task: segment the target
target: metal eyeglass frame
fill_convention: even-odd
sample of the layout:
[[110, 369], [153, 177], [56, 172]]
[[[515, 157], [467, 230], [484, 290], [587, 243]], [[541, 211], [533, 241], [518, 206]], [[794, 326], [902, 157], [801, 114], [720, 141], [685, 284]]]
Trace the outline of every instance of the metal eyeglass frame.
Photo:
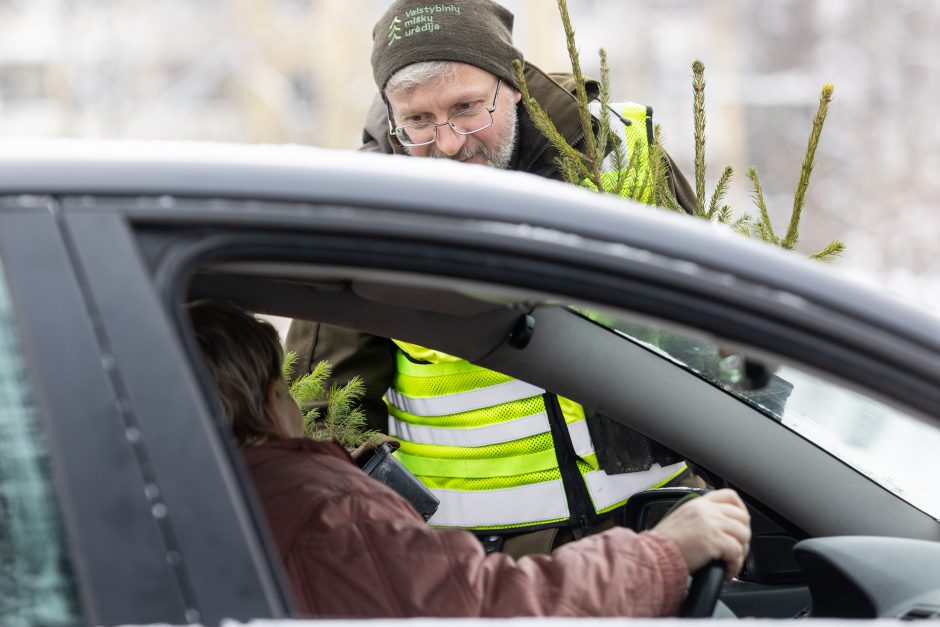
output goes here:
[[[438, 128], [444, 126], [449, 126], [456, 134], [465, 136], [477, 133], [491, 127], [494, 123], [493, 114], [496, 111], [498, 95], [500, 90], [502, 79], [499, 78], [497, 84], [492, 105], [489, 107], [481, 107], [459, 112], [452, 115], [444, 122], [440, 123], [430, 122], [423, 122], [419, 124], [415, 124], [399, 126], [394, 126], [392, 119], [391, 107], [386, 99], [386, 104], [390, 134], [395, 136], [403, 145], [409, 147], [430, 145], [436, 142], [438, 137]], [[451, 121], [454, 117], [458, 117], [479, 109], [487, 111], [490, 116], [490, 121], [487, 125], [473, 131], [467, 132], [463, 132], [457, 129]], [[410, 127], [423, 126], [430, 125], [433, 129], [433, 136], [430, 141], [419, 143], [405, 143], [399, 135], [399, 131]]]

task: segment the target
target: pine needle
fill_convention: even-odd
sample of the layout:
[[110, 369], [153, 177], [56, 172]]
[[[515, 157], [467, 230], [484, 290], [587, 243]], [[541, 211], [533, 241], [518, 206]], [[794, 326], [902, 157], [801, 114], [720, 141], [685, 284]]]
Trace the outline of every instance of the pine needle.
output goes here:
[[651, 173], [648, 168], [643, 172], [643, 176], [639, 180], [637, 195], [630, 194], [632, 198], [644, 199], [648, 197], [652, 200], [650, 191], [651, 187]]
[[281, 366], [281, 375], [285, 380], [289, 381], [294, 370], [295, 365], [299, 358], [297, 354], [292, 351], [288, 351], [284, 356]]
[[730, 223], [733, 218], [733, 214], [730, 207], [727, 204], [718, 209], [715, 214], [718, 223], [726, 225]]
[[[332, 366], [327, 361], [320, 361], [311, 372], [297, 379], [290, 387], [290, 393], [301, 409], [304, 419], [304, 433], [306, 437], [319, 441], [335, 440], [347, 448], [355, 448], [376, 435], [376, 431], [368, 430], [365, 415], [358, 404], [364, 393], [365, 389], [361, 379], [357, 375], [344, 386], [331, 385], [329, 393], [325, 393], [325, 383], [332, 372]], [[297, 360], [296, 354], [288, 351], [282, 364], [282, 372], [291, 373]], [[325, 414], [321, 415], [321, 409], [325, 409]]]
[[653, 204], [666, 209], [678, 212], [684, 212], [674, 194], [670, 186], [667, 174], [669, 167], [665, 151], [662, 146], [662, 133], [660, 125], [655, 125], [654, 130], [654, 140], [650, 150], [650, 178], [653, 185]]
[[780, 243], [774, 232], [764, 198], [763, 189], [756, 167], [749, 166], [746, 172], [747, 176], [751, 181], [753, 186], [752, 193], [754, 201], [759, 211], [759, 220], [755, 227], [760, 236], [763, 240], [776, 245]]
[[834, 88], [832, 84], [827, 83], [823, 86], [816, 115], [814, 120], [805, 155], [802, 164], [801, 172], [794, 198], [794, 203], [788, 228], [785, 236], [781, 245], [785, 248], [790, 249], [794, 248], [799, 238], [799, 226], [802, 210], [805, 204], [806, 193], [815, 163], [815, 153], [822, 133], [823, 127], [828, 110], [828, 106], [831, 101]]
[[748, 237], [752, 237], [752, 217], [748, 214], [744, 214], [731, 225], [732, 230]]
[[331, 386], [327, 401], [327, 411], [324, 423], [330, 438], [338, 441], [348, 448], [355, 448], [362, 444], [372, 436], [374, 432], [366, 429], [366, 416], [357, 403], [364, 393], [365, 389], [361, 377], [355, 376], [344, 386], [340, 387], [336, 385]]
[[823, 261], [830, 261], [841, 255], [845, 249], [844, 243], [838, 240], [835, 240], [831, 242], [821, 251], [812, 255], [811, 258]]
[[[574, 78], [577, 99], [580, 104], [579, 111], [582, 128], [584, 134], [585, 148], [586, 153], [592, 157], [596, 154], [595, 139], [591, 114], [589, 108], [584, 76], [580, 65], [579, 54], [575, 42], [575, 35], [568, 10], [566, 0], [556, 0], [565, 32], [567, 48]], [[592, 165], [594, 176], [590, 177], [601, 189], [600, 164], [595, 161]]]
[[571, 160], [574, 170], [578, 171], [581, 175], [567, 180], [571, 184], [580, 185], [584, 177], [593, 181], [592, 172], [586, 164], [591, 161], [589, 157], [571, 147], [557, 129], [547, 114], [541, 106], [530, 94], [524, 74], [524, 68], [521, 60], [514, 60], [513, 64], [516, 72], [522, 96], [522, 101], [534, 125], [557, 151], [562, 159], [566, 158]]
[[575, 161], [560, 154], [555, 161], [557, 167], [567, 182], [572, 182], [577, 185], [582, 179], [578, 165]]
[[[629, 160], [623, 180], [624, 184], [629, 181], [630, 185], [625, 195], [630, 198], [643, 202], [647, 202], [645, 195], [647, 182], [648, 172], [641, 177], [640, 172], [641, 151], [645, 149], [642, 139], [637, 139], [629, 156]], [[619, 195], [623, 195], [623, 186], [614, 191]]]
[[322, 397], [324, 393], [324, 385], [326, 381], [332, 373], [332, 367], [327, 361], [320, 361], [311, 372], [299, 378], [292, 383], [290, 387], [290, 394], [298, 403], [303, 410], [309, 404], [319, 401]]
[[[726, 166], [721, 176], [711, 197], [709, 207], [706, 218], [710, 220], [714, 217], [719, 210], [719, 205], [727, 193], [730, 182], [733, 176], [733, 168], [730, 166]], [[725, 206], [721, 209], [727, 209], [730, 215], [730, 207]], [[723, 222], [719, 219], [722, 224], [728, 223]]]
[[600, 56], [600, 83], [599, 96], [601, 105], [599, 116], [599, 125], [594, 153], [591, 153], [595, 164], [602, 164], [605, 159], [608, 147], [608, 139], [610, 136], [610, 114], [609, 109], [610, 93], [609, 70], [606, 52], [602, 47], [599, 52]]
[[638, 157], [634, 159], [635, 155], [631, 155], [631, 158], [624, 167], [626, 159], [624, 151], [623, 143], [619, 136], [613, 135], [610, 142], [611, 146], [611, 153], [614, 165], [614, 170], [616, 174], [616, 180], [614, 185], [608, 191], [613, 194], [619, 196], [623, 194], [623, 190], [630, 175], [632, 165], [634, 160], [638, 163]]
[[705, 174], [706, 170], [705, 157], [705, 128], [706, 122], [704, 104], [704, 91], [705, 87], [704, 74], [704, 66], [701, 61], [697, 60], [692, 63], [693, 77], [693, 100], [694, 134], [696, 197], [696, 203], [695, 214], [700, 217], [706, 217], [705, 206]]

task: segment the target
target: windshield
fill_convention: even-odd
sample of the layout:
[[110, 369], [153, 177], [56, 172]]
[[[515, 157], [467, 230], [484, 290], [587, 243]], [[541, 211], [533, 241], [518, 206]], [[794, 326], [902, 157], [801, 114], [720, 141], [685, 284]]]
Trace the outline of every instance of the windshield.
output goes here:
[[651, 326], [632, 324], [588, 314], [592, 318], [659, 353], [759, 409], [766, 415], [806, 438], [892, 492], [936, 519], [940, 519], [940, 494], [937, 490], [935, 478], [940, 475], [940, 431], [889, 406], [806, 372], [787, 366], [770, 368], [723, 350], [719, 346]]

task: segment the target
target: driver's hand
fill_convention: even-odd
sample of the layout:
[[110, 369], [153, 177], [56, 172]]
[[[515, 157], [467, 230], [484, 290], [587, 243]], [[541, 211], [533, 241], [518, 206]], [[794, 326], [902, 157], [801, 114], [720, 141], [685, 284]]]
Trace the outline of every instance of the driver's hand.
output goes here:
[[652, 530], [676, 542], [686, 561], [691, 574], [715, 559], [722, 559], [727, 565], [726, 578], [730, 579], [740, 571], [748, 551], [751, 534], [749, 513], [737, 493], [729, 489], [722, 489], [705, 494], [682, 505], [660, 522]]

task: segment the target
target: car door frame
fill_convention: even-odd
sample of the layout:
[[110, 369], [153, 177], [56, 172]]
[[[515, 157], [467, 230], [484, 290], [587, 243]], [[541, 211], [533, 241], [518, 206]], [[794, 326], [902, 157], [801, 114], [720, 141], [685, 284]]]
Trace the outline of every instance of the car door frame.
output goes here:
[[177, 335], [154, 291], [123, 214], [56, 197], [4, 198], [0, 218], [0, 244], [19, 331], [49, 445], [55, 490], [63, 515], [71, 560], [86, 620], [93, 624], [215, 622], [228, 618], [284, 617], [292, 612], [292, 602], [248, 500], [230, 452]]

